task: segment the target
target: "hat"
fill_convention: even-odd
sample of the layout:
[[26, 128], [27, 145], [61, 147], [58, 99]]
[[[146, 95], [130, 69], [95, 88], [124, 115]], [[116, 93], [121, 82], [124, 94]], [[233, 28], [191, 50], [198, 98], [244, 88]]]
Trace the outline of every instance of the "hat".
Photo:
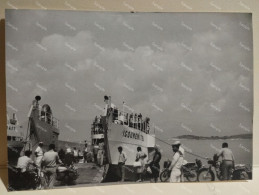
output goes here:
[[67, 153], [70, 153], [71, 151], [70, 147], [69, 149], [68, 147], [66, 150]]
[[180, 141], [176, 141], [171, 145], [173, 146], [177, 145], [181, 145], [181, 142]]

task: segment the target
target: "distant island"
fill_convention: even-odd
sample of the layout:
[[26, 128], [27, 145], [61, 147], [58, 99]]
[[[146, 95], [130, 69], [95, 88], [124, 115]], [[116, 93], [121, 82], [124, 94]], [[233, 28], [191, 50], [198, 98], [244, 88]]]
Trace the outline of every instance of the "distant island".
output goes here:
[[183, 135], [175, 137], [173, 138], [182, 139], [188, 139], [203, 140], [210, 140], [225, 139], [252, 139], [252, 134], [237, 134], [239, 135], [223, 136], [212, 136], [208, 137], [204, 136], [188, 135]]

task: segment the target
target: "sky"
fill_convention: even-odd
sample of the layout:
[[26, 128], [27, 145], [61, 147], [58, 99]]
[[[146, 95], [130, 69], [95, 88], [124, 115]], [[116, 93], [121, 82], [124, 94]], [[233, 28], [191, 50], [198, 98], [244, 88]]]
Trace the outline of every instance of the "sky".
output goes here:
[[60, 120], [60, 139], [68, 141], [82, 141], [90, 138], [91, 123], [96, 115], [101, 115], [104, 107], [104, 95], [111, 95], [112, 102], [120, 109], [125, 101], [125, 111], [137, 113], [150, 117], [152, 126], [151, 133], [155, 132], [157, 137], [166, 140], [180, 135], [219, 136], [252, 133], [253, 101], [253, 55], [252, 32], [252, 14], [240, 13], [133, 13], [33, 10], [6, 10], [6, 70], [7, 110], [9, 114], [16, 112], [20, 123], [26, 131], [28, 120], [27, 116], [32, 101], [36, 95], [41, 95], [41, 105], [46, 103], [50, 105], [54, 116]]

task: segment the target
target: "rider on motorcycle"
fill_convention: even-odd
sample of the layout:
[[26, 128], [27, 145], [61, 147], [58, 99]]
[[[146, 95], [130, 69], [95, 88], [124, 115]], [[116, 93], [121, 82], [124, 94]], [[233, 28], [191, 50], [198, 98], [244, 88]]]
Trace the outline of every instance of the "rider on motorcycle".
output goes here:
[[31, 169], [31, 165], [34, 167], [32, 168], [36, 167], [36, 165], [30, 157], [32, 153], [30, 150], [26, 150], [24, 156], [18, 158], [18, 160], [16, 168], [18, 168], [20, 171], [20, 175], [21, 173], [22, 178], [19, 179], [24, 181], [19, 181], [25, 183], [23, 184], [28, 184], [32, 183], [29, 181], [33, 180], [34, 175], [34, 169]]

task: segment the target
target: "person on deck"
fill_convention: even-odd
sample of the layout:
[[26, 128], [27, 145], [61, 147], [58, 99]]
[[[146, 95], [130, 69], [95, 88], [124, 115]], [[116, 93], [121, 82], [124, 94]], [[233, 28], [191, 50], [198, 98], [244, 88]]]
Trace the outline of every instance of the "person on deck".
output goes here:
[[181, 180], [181, 169], [184, 161], [182, 152], [179, 149], [181, 144], [180, 141], [177, 141], [172, 144], [172, 149], [174, 153], [172, 161], [170, 167], [168, 168], [171, 172], [170, 178], [170, 182], [180, 182]]
[[230, 180], [231, 172], [231, 171], [235, 166], [235, 162], [234, 156], [232, 152], [228, 147], [228, 143], [223, 143], [222, 145], [222, 149], [218, 152], [217, 157], [222, 157], [222, 162], [221, 167], [223, 178], [223, 180]]
[[123, 153], [123, 149], [120, 145], [118, 148], [119, 154], [118, 165], [121, 177], [121, 182], [124, 182], [125, 176], [125, 163], [127, 159], [127, 157], [125, 153], [124, 151]]

